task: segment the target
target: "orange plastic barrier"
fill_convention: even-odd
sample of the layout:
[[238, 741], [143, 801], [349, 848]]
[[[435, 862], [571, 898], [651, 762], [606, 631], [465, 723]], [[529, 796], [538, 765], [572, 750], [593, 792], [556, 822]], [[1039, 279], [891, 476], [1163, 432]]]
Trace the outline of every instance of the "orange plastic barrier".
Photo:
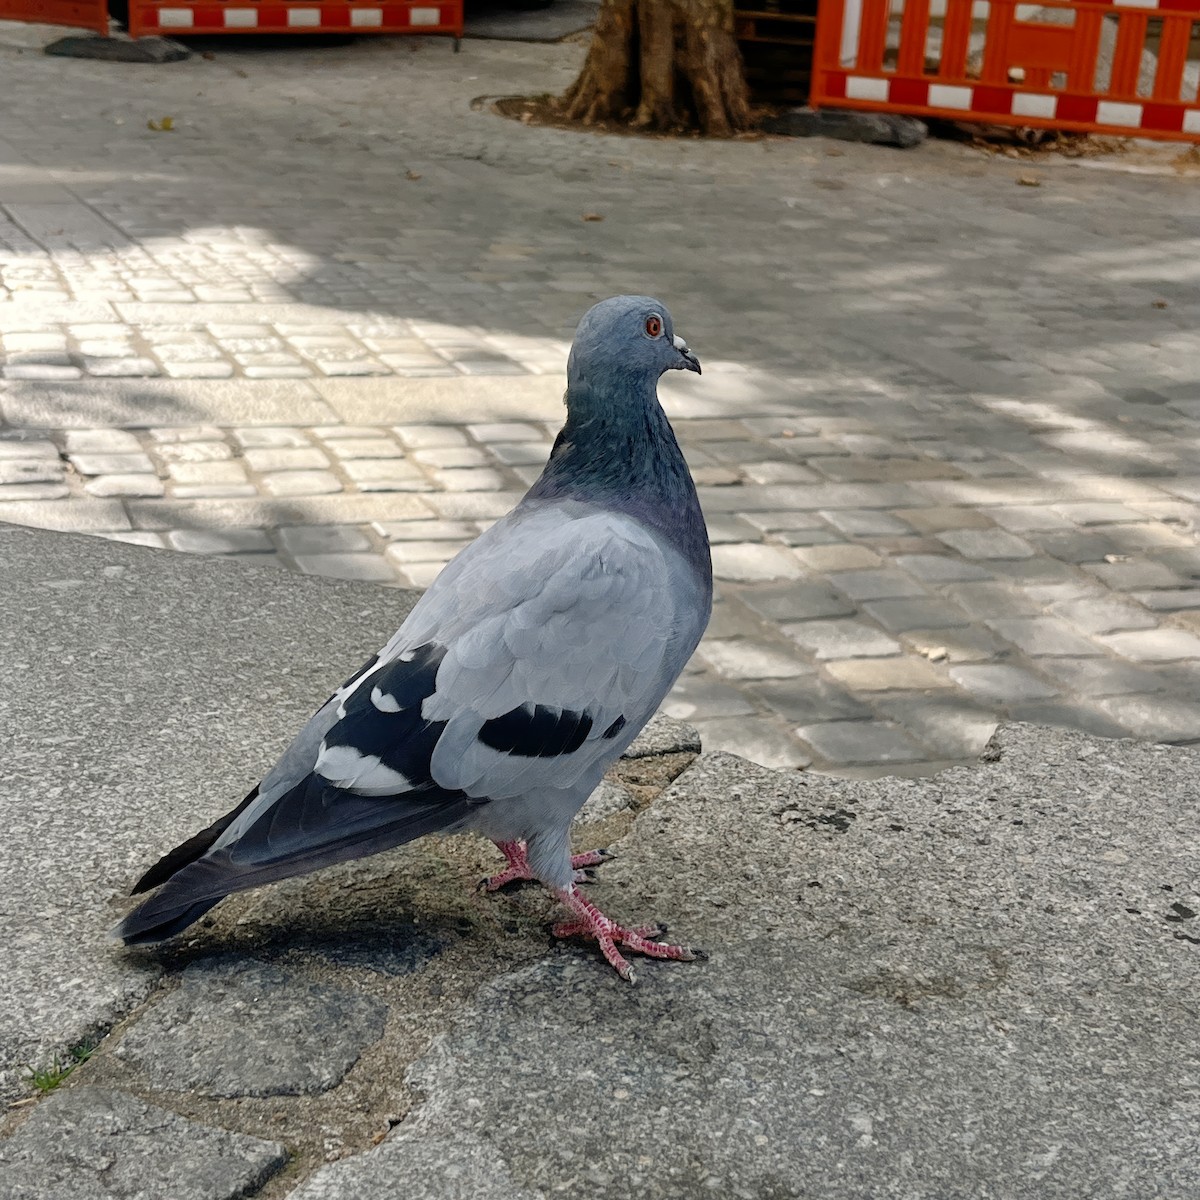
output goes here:
[[[333, 3], [316, 0], [153, 0], [128, 0], [128, 30], [131, 36], [236, 33], [377, 33], [448, 34], [458, 38], [463, 33], [463, 0], [339, 0]], [[107, 36], [109, 30], [109, 12], [106, 0], [0, 0], [0, 19], [62, 25], [95, 30]]]
[[106, 0], [0, 0], [0, 19], [33, 23], [43, 23], [95, 30], [102, 34], [108, 34], [109, 20]]
[[[970, 121], [1200, 142], [1200, 109], [1196, 81], [1200, 63], [1188, 61], [1189, 41], [1200, 36], [1200, 0], [1048, 0], [1035, 4], [1004, 0], [942, 0], [934, 17], [931, 0], [819, 0], [811, 98], [812, 106], [901, 112]], [[1146, 79], [1143, 50], [1157, 54], [1152, 81]], [[1048, 8], [1062, 14], [1061, 23], [1032, 19]]]
[[130, 36], [259, 33], [378, 33], [449, 34], [460, 38], [463, 28], [463, 0], [372, 0], [326, 3], [309, 0], [203, 0], [129, 0], [129, 30]]

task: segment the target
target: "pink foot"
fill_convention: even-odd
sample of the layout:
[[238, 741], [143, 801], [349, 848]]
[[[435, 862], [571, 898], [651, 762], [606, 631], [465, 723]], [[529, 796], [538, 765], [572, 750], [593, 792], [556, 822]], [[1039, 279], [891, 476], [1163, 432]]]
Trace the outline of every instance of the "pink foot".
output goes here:
[[[482, 881], [481, 886], [485, 891], [494, 892], [513, 882], [535, 879], [528, 864], [525, 844], [521, 841], [495, 842], [509, 864], [505, 870]], [[589, 881], [584, 869], [602, 864], [613, 857], [607, 850], [597, 850], [571, 856], [571, 868], [576, 871], [574, 883], [583, 883]]]
[[617, 949], [618, 944], [634, 952], [655, 958], [683, 961], [692, 961], [703, 956], [702, 952], [654, 940], [666, 933], [664, 928], [658, 925], [629, 928], [621, 926], [609, 919], [573, 887], [555, 893], [574, 915], [573, 919], [559, 923], [552, 929], [555, 937], [583, 936], [597, 942], [606, 960], [622, 978], [631, 983], [636, 982], [635, 974], [630, 965]]

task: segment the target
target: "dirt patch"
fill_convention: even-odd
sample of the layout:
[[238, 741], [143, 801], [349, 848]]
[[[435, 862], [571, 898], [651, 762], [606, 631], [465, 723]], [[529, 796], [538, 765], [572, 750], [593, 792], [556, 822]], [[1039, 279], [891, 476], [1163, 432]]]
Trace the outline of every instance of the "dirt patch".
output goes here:
[[[618, 120], [598, 120], [588, 123], [567, 118], [562, 98], [550, 95], [501, 97], [497, 99], [484, 98], [476, 104], [489, 106], [493, 112], [524, 124], [657, 140], [684, 138], [699, 140], [702, 136], [698, 130], [684, 127], [668, 132], [640, 129]], [[723, 140], [757, 140], [766, 136], [755, 129]], [[755, 123], [765, 115], [767, 110], [755, 111]]]

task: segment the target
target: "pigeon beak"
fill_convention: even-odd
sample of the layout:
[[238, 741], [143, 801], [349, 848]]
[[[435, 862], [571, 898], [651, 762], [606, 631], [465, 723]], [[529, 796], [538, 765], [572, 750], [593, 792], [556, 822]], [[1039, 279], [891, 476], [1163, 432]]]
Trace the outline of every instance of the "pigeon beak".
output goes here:
[[673, 369], [680, 369], [692, 371], [701, 375], [701, 366], [698, 359], [690, 350], [683, 339], [678, 336], [674, 336], [674, 346], [680, 354], [682, 361]]

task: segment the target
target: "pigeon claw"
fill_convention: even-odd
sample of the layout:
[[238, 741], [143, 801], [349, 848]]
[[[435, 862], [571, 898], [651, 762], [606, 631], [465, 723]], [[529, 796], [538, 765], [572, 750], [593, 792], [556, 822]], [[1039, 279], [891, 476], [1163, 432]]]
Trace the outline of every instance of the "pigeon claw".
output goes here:
[[571, 856], [571, 866], [573, 870], [573, 880], [576, 884], [593, 883], [597, 877], [593, 868], [612, 860], [616, 856], [604, 848]]
[[606, 848], [600, 848], [595, 850], [578, 854], [571, 856], [571, 866], [576, 869], [597, 866], [612, 860], [617, 856]]
[[615, 969], [620, 977], [630, 983], [636, 982], [634, 971], [617, 946], [648, 957], [678, 961], [692, 961], [701, 955], [684, 946], [673, 945], [657, 940], [667, 932], [661, 924], [654, 924], [629, 928], [620, 925], [604, 915], [573, 887], [556, 891], [556, 895], [573, 914], [572, 918], [554, 925], [552, 933], [557, 938], [581, 937], [596, 941], [607, 962]]
[[[529, 866], [525, 843], [520, 841], [495, 842], [509, 864], [505, 870], [481, 880], [477, 886], [478, 891], [494, 892], [506, 889], [511, 885], [536, 879]], [[574, 874], [574, 882], [578, 884], [592, 882], [595, 876], [588, 868], [600, 865], [616, 857], [606, 849], [598, 849], [571, 856], [570, 864]]]

